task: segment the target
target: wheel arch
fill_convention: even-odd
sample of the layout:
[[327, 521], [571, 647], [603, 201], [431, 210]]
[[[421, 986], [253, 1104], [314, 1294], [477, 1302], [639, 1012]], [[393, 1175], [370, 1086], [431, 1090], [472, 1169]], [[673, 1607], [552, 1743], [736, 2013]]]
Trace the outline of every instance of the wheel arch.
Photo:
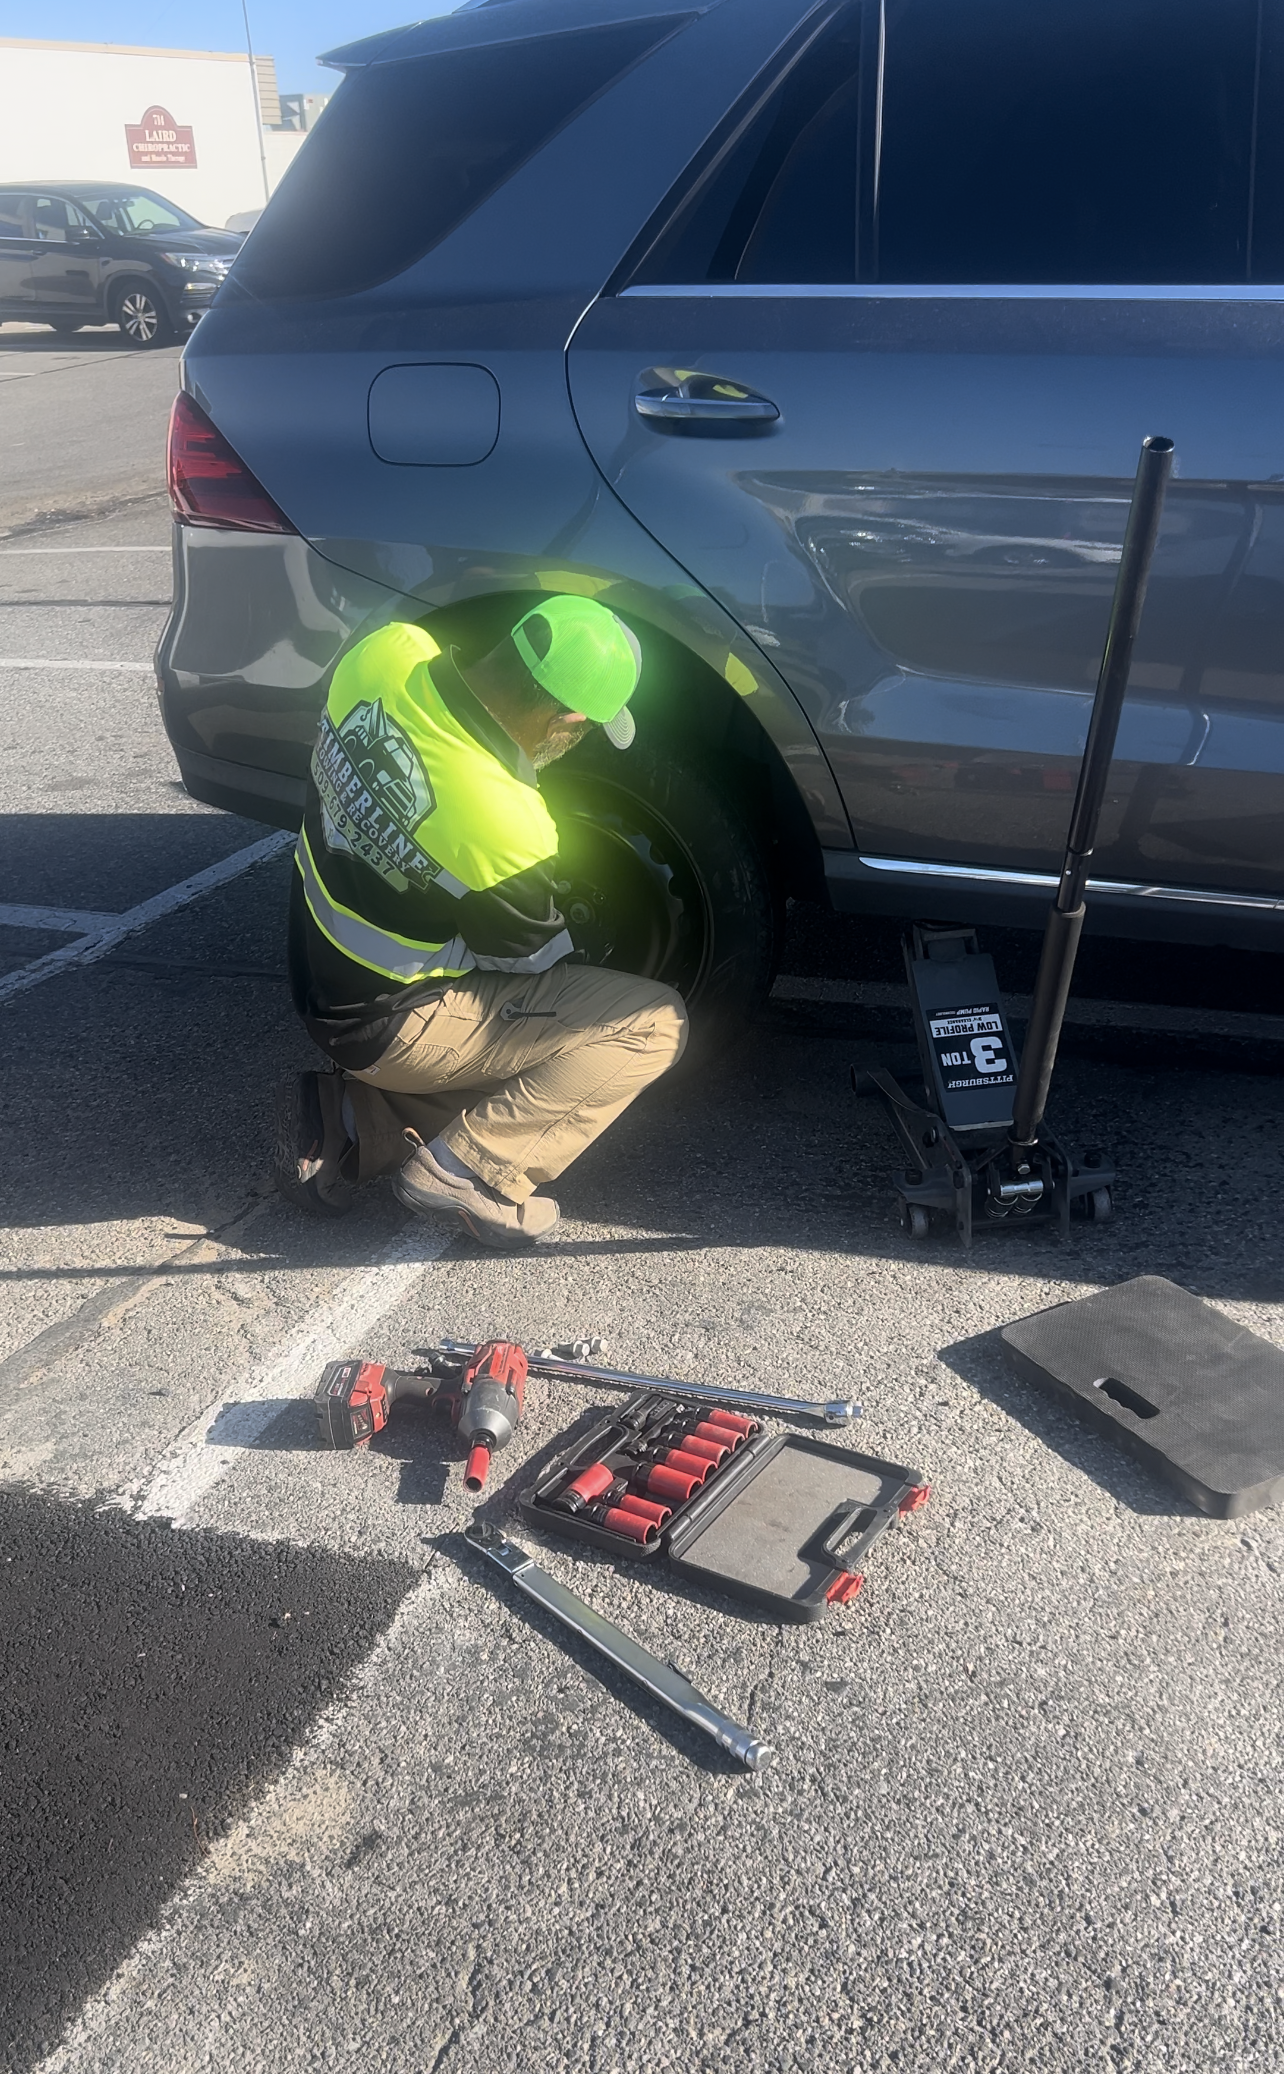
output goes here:
[[722, 670], [677, 635], [635, 613], [616, 608], [637, 635], [645, 657], [644, 673], [633, 703], [641, 738], [651, 735], [689, 757], [703, 774], [742, 805], [784, 895], [823, 900], [826, 896], [821, 845], [804, 797], [767, 723], [766, 710], [773, 701], [762, 673], [729, 649]]
[[[632, 703], [640, 741], [686, 757], [694, 769], [742, 808], [783, 895], [827, 901], [822, 845], [816, 819], [832, 815], [833, 779], [818, 746], [770, 666], [746, 638], [704, 625], [684, 624], [660, 601], [638, 596], [636, 586], [593, 586], [599, 596], [636, 634], [642, 654], [642, 677]], [[437, 640], [457, 643], [464, 660], [480, 655], [557, 584], [498, 590], [438, 607], [421, 620]]]

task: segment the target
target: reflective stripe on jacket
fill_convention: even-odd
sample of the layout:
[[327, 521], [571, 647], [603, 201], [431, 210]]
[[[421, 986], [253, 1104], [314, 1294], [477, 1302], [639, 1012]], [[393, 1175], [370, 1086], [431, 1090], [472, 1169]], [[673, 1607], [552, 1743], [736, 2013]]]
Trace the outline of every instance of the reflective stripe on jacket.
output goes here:
[[[474, 968], [518, 973], [545, 971], [573, 948], [552, 893], [558, 835], [528, 760], [469, 690], [453, 662], [422, 627], [398, 621], [365, 638], [337, 666], [318, 733], [296, 859], [309, 925], [310, 1013], [327, 1014], [436, 978], [457, 977]], [[342, 972], [316, 972], [327, 960], [313, 930], [340, 956]]]

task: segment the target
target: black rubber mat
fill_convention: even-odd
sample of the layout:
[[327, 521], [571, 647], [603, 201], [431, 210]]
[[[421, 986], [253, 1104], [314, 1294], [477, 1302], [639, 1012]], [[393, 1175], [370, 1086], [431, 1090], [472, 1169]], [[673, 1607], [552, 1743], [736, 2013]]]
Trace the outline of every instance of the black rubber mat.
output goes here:
[[4, 2074], [23, 2074], [53, 2047], [66, 2025], [158, 1916], [162, 1903], [266, 1781], [284, 1767], [292, 1748], [370, 1650], [419, 1574], [403, 1566], [130, 1520], [125, 1514], [11, 1489], [0, 1494], [0, 2056]]
[[1284, 1499], [1284, 1353], [1162, 1276], [1146, 1276], [1033, 1315], [1004, 1328], [1002, 1338], [1020, 1375], [1057, 1396], [1100, 1430], [1110, 1434], [1208, 1514], [1231, 1518]]

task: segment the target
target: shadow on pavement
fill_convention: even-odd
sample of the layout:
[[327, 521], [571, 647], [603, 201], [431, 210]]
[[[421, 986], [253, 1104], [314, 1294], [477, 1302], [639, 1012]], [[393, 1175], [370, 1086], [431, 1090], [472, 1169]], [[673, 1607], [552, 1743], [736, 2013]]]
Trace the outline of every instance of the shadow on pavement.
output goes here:
[[50, 327], [18, 321], [0, 323], [0, 353], [66, 353], [70, 352], [106, 354], [121, 353], [158, 356], [181, 353], [182, 341], [172, 341], [167, 345], [143, 349], [129, 345], [117, 325], [88, 325], [73, 332], [56, 332]]
[[7, 1695], [6, 1763], [0, 1776], [0, 1974], [7, 1985], [0, 2025], [0, 2062], [9, 2074], [24, 2074], [52, 2050], [69, 2019], [158, 1918], [166, 1901], [270, 1779], [283, 1769], [317, 1715], [338, 1694], [388, 1626], [420, 1573], [397, 1563], [200, 1530], [175, 1533], [169, 1525], [33, 1492], [6, 1490], [0, 1494], [0, 1676]]
[[[120, 914], [265, 836], [264, 826], [235, 816], [192, 809], [178, 779], [172, 780], [176, 804], [174, 813], [0, 813], [0, 878], [6, 903]], [[147, 955], [152, 947], [150, 940], [129, 938], [121, 946], [121, 956]], [[273, 945], [272, 968], [284, 970], [283, 927]], [[193, 941], [202, 933], [202, 918], [193, 914], [186, 928]], [[13, 932], [5, 941], [12, 948], [20, 932]]]
[[939, 1350], [940, 1361], [1074, 1468], [1087, 1475], [1119, 1503], [1140, 1516], [1199, 1517], [1198, 1509], [1123, 1449], [1092, 1430], [1015, 1375], [1006, 1358], [997, 1330], [964, 1339]]
[[[949, 1236], [911, 1243], [897, 1223], [890, 1177], [897, 1151], [880, 1107], [851, 1096], [848, 1066], [873, 1062], [907, 1035], [907, 1018], [891, 1010], [873, 1027], [848, 1009], [836, 1020], [769, 1005], [741, 1043], [712, 1064], [658, 1083], [557, 1184], [565, 1223], [541, 1253], [549, 1262], [726, 1249], [791, 1249], [849, 1256], [857, 1311], [863, 1262], [900, 1261], [939, 1274], [1034, 1275], [1097, 1286], [1143, 1272], [1161, 1273], [1204, 1296], [1270, 1301], [1284, 1295], [1284, 1263], [1268, 1237], [1276, 1222], [1282, 1131], [1276, 1086], [1261, 1075], [1197, 1069], [1170, 1040], [1131, 1061], [1082, 1056], [1069, 1044], [1055, 1081], [1051, 1118], [1071, 1142], [1105, 1147], [1121, 1171], [1114, 1221], [1077, 1229], [1065, 1247], [1048, 1231], [991, 1238], [967, 1258]], [[10, 1065], [0, 1094], [6, 1154], [0, 1181], [0, 1223], [26, 1231], [161, 1220], [217, 1229], [242, 1211], [269, 1174], [273, 1093], [280, 1078], [317, 1060], [281, 980], [289, 858], [284, 853], [128, 939], [117, 962], [73, 968], [3, 1004]], [[121, 909], [263, 832], [223, 816], [40, 816], [0, 823], [0, 860], [18, 871], [11, 898]], [[345, 1219], [317, 1224], [273, 1199], [237, 1258], [180, 1260], [167, 1274], [250, 1276], [283, 1266], [362, 1264], [402, 1218], [378, 1183]], [[100, 1255], [94, 1243], [34, 1259], [38, 1279], [157, 1271]], [[851, 933], [836, 923], [831, 967], [841, 978]], [[41, 868], [24, 875], [20, 823], [28, 828]], [[1145, 948], [1131, 947], [1144, 979]]]

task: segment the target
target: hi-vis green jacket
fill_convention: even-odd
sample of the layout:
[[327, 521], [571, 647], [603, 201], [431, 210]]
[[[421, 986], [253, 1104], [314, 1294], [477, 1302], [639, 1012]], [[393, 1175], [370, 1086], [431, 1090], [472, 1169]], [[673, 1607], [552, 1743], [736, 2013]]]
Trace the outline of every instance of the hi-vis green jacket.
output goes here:
[[528, 760], [469, 690], [452, 661], [421, 626], [395, 622], [359, 642], [336, 669], [313, 756], [291, 900], [290, 969], [296, 1005], [319, 1040], [351, 1067], [373, 1062], [391, 1036], [391, 1021], [441, 983], [471, 970], [542, 973], [573, 949], [552, 893], [558, 835]]

